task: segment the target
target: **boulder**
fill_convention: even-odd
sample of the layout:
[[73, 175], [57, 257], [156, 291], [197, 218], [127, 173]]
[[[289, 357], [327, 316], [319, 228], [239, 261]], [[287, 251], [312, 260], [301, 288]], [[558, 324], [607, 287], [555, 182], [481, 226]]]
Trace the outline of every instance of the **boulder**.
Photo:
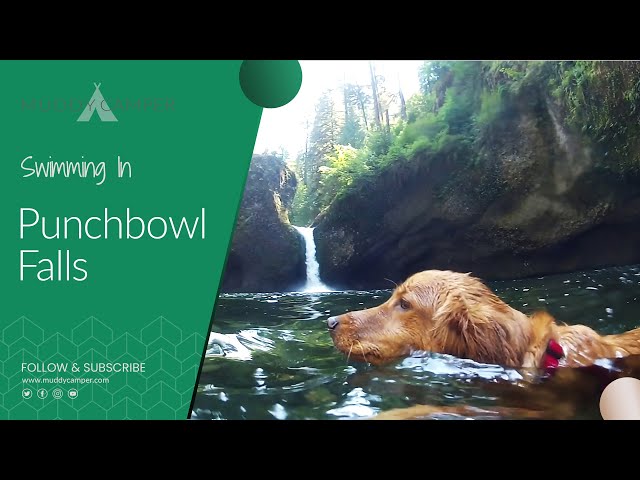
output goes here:
[[269, 155], [254, 155], [252, 159], [223, 278], [222, 285], [222, 292], [257, 292], [288, 291], [304, 283], [306, 277], [304, 241], [297, 231], [289, 224], [288, 213], [296, 191], [297, 183], [295, 175], [280, 157]]
[[[613, 169], [608, 162], [606, 149], [596, 145], [579, 132], [569, 130], [551, 100], [542, 98], [533, 109], [531, 101], [514, 106], [505, 114], [502, 129], [482, 147], [482, 160], [473, 162], [449, 150], [393, 163], [372, 179], [361, 182], [333, 203], [319, 220], [315, 233], [321, 278], [330, 284], [347, 288], [389, 288], [416, 272], [426, 269], [447, 269], [472, 273], [484, 279], [508, 279], [640, 262], [640, 176], [636, 170]], [[475, 150], [474, 158], [480, 157], [480, 150]]]

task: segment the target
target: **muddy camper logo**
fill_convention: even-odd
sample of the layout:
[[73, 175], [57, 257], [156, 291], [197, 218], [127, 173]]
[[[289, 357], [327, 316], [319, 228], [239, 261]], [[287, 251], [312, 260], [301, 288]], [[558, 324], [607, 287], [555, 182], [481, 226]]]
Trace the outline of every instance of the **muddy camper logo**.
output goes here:
[[87, 97], [79, 98], [47, 97], [39, 98], [20, 98], [21, 110], [25, 111], [49, 114], [50, 113], [56, 114], [60, 113], [73, 115], [77, 122], [85, 122], [96, 121], [92, 117], [96, 114], [101, 122], [118, 122], [118, 118], [124, 112], [125, 116], [130, 112], [175, 112], [175, 100], [171, 97], [109, 97], [107, 102], [100, 89], [102, 83], [94, 83], [95, 90], [87, 102]]
[[89, 122], [96, 111], [101, 121], [106, 122], [117, 122], [117, 119], [111, 110], [100, 90], [101, 83], [94, 83], [95, 91], [77, 120], [77, 122]]

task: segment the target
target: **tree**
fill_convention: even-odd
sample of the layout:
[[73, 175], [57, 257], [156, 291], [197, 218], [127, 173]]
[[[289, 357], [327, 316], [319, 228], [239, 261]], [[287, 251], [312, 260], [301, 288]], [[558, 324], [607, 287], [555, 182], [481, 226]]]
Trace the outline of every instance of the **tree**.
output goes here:
[[327, 165], [321, 167], [320, 170], [321, 177], [318, 194], [319, 200], [323, 206], [329, 206], [337, 195], [343, 192], [353, 183], [354, 179], [368, 171], [363, 156], [359, 154], [359, 150], [350, 146], [341, 145], [337, 145], [332, 153], [326, 159]]
[[456, 62], [438, 61], [426, 61], [419, 72], [419, 78], [421, 89], [426, 98], [433, 95], [432, 109], [435, 114], [444, 104], [446, 91], [453, 82], [453, 77], [452, 67]]
[[380, 130], [382, 122], [381, 111], [378, 92], [378, 87], [377, 78], [375, 72], [374, 66], [372, 61], [370, 61], [369, 64], [371, 82], [372, 98], [373, 98], [374, 114], [375, 123], [378, 130]]
[[360, 148], [363, 143], [365, 134], [360, 123], [358, 116], [355, 111], [358, 107], [359, 102], [357, 89], [360, 89], [357, 86], [345, 83], [343, 86], [343, 97], [344, 119], [339, 138], [339, 144], [344, 145], [349, 145], [355, 148]]
[[338, 139], [338, 121], [330, 89], [322, 93], [316, 106], [315, 116], [312, 128], [310, 133], [309, 144], [308, 161], [310, 170], [308, 173], [308, 184], [312, 189], [316, 189], [319, 179], [318, 168], [324, 164], [324, 158], [332, 153]]
[[318, 197], [318, 193], [320, 185], [320, 169], [327, 164], [327, 158], [334, 152], [334, 148], [338, 142], [340, 134], [339, 121], [330, 89], [326, 90], [321, 95], [316, 105], [314, 118], [305, 147], [305, 152], [298, 156], [297, 162], [298, 168], [298, 173], [301, 174], [302, 181], [298, 187], [300, 196], [295, 203], [292, 217], [302, 224], [309, 224], [320, 211], [321, 207]]
[[402, 91], [400, 87], [399, 90], [399, 97], [401, 106], [400, 115], [401, 119], [405, 121], [407, 120], [407, 111], [405, 99]]
[[350, 101], [360, 112], [365, 132], [369, 130], [369, 125], [367, 112], [371, 101], [371, 97], [366, 92], [362, 86], [355, 84], [347, 84], [346, 87]]

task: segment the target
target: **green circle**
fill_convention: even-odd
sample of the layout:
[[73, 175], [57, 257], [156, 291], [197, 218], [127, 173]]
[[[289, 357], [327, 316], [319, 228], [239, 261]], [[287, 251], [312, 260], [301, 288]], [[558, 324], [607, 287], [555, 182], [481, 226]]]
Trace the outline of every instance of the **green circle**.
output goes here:
[[295, 97], [301, 87], [302, 79], [302, 71], [299, 62], [295, 60], [245, 60], [240, 67], [239, 79], [241, 87], [246, 97], [256, 105], [266, 108], [276, 108], [286, 105]]

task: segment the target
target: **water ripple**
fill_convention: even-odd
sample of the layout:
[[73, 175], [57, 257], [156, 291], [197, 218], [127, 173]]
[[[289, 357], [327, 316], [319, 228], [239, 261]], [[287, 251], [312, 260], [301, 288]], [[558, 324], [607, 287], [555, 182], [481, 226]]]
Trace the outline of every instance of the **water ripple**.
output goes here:
[[[419, 404], [434, 405], [470, 405], [481, 410], [502, 404], [504, 397], [487, 387], [502, 382], [521, 384], [524, 373], [494, 365], [488, 365], [444, 355], [416, 352], [411, 357], [383, 366], [373, 366], [346, 360], [334, 347], [326, 329], [325, 319], [329, 316], [380, 304], [390, 296], [391, 290], [368, 291], [224, 294], [220, 296], [194, 405], [193, 419], [343, 419], [366, 418], [382, 411]], [[527, 314], [539, 309], [546, 309], [562, 323], [585, 324], [604, 334], [616, 333], [640, 326], [640, 266], [609, 268], [537, 278], [490, 282], [491, 288], [509, 304]], [[586, 410], [575, 414], [582, 418], [593, 418], [594, 413]], [[460, 418], [445, 413], [435, 418]]]

